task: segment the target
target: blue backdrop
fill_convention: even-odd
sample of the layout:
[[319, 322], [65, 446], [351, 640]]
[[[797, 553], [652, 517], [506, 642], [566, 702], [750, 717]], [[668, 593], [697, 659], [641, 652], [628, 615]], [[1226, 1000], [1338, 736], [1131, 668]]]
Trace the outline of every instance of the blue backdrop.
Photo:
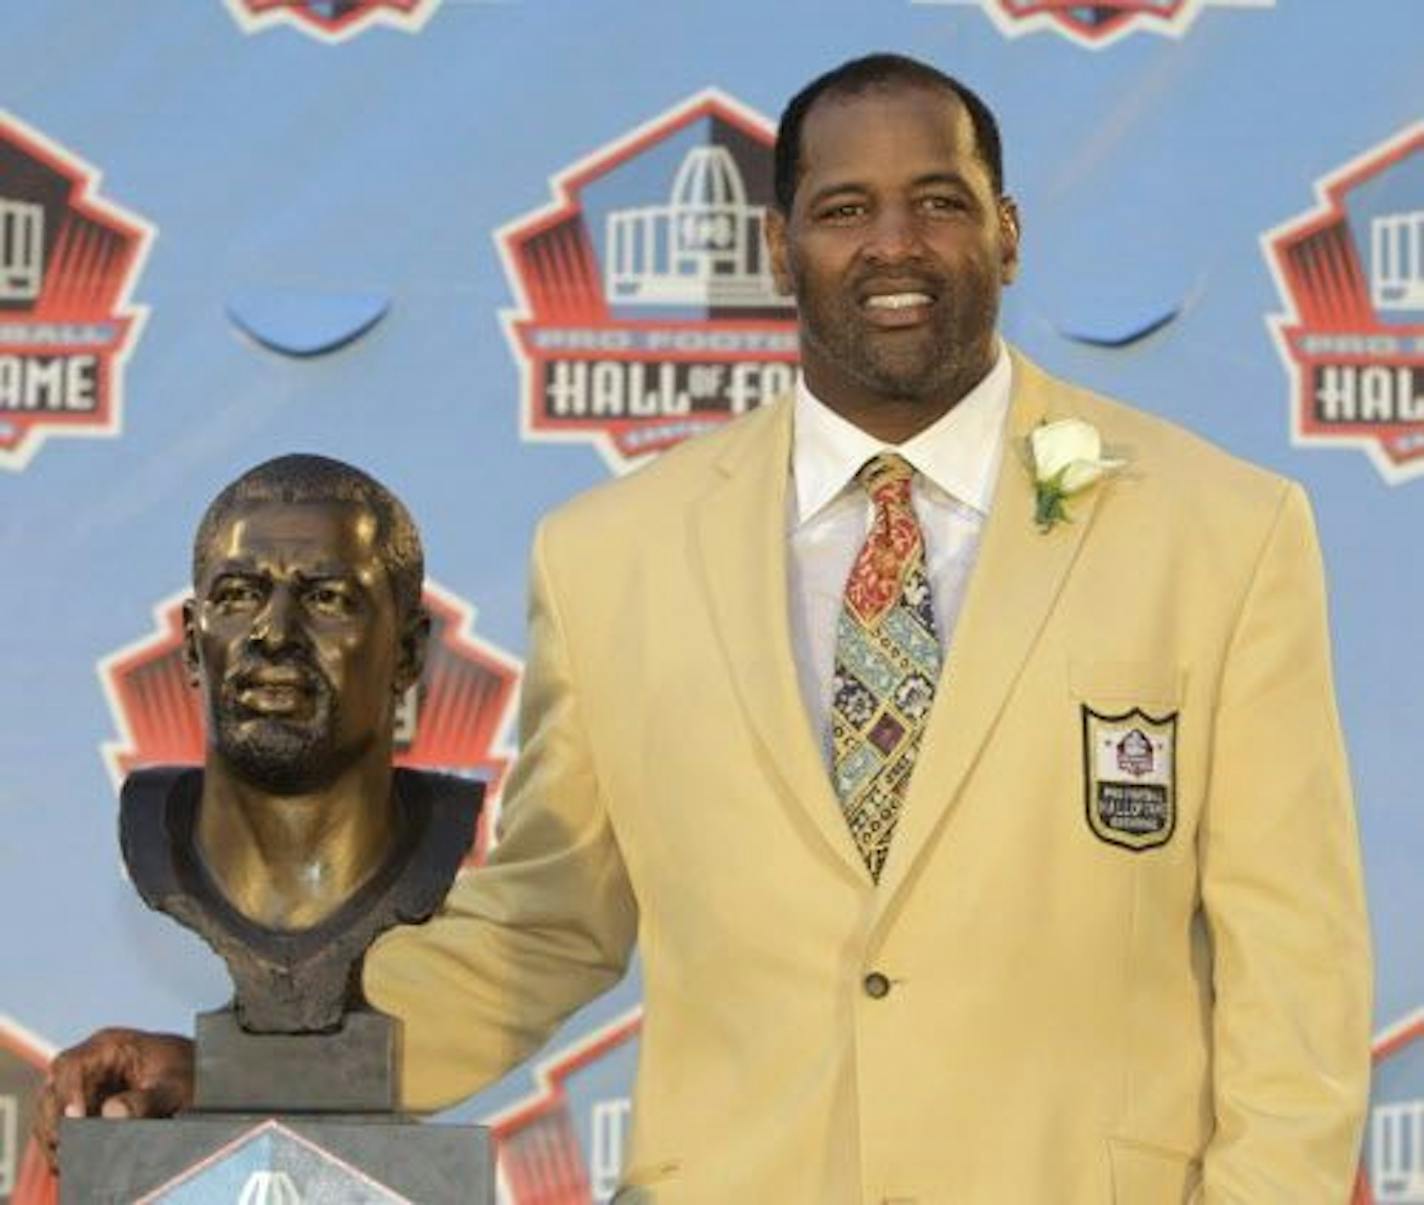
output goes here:
[[[36, 1061], [105, 1021], [184, 1029], [227, 990], [221, 967], [193, 936], [145, 910], [123, 880], [115, 840], [115, 776], [128, 764], [193, 748], [193, 705], [173, 679], [172, 596], [185, 585], [191, 529], [214, 491], [246, 466], [286, 449], [322, 451], [367, 467], [406, 499], [424, 531], [444, 650], [407, 718], [406, 756], [499, 781], [513, 742], [510, 714], [524, 642], [525, 557], [535, 521], [554, 504], [785, 385], [795, 352], [789, 313], [768, 295], [755, 235], [769, 192], [769, 126], [792, 91], [832, 63], [874, 49], [904, 50], [963, 77], [999, 111], [1024, 228], [1023, 276], [1006, 296], [1005, 332], [1049, 369], [1183, 423], [1237, 453], [1305, 482], [1315, 505], [1331, 582], [1339, 697], [1353, 761], [1376, 946], [1379, 1076], [1359, 1201], [1424, 1202], [1424, 875], [1418, 758], [1424, 646], [1409, 635], [1424, 570], [1415, 542], [1424, 512], [1424, 296], [1424, 112], [1418, 0], [1155, 0], [1092, 5], [1003, 0], [727, 0], [706, 4], [600, 0], [9, 0], [0, 12], [0, 665], [0, 1202], [15, 1189]], [[510, 1202], [607, 1200], [616, 1174], [637, 1032], [637, 975], [573, 1020], [542, 1057], [459, 1110], [498, 1124]]]

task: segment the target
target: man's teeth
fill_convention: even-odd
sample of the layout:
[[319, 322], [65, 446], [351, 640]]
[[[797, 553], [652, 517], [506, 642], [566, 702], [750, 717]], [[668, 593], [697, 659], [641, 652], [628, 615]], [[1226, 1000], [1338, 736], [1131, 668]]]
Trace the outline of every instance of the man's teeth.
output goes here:
[[876, 308], [896, 310], [931, 304], [932, 299], [929, 295], [918, 292], [908, 292], [892, 294], [873, 295], [868, 298], [865, 304], [870, 308]]

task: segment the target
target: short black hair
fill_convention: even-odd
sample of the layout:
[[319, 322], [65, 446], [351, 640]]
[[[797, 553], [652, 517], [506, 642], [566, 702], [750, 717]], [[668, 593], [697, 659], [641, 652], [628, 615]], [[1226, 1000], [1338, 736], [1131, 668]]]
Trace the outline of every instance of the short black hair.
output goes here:
[[976, 151], [988, 170], [996, 196], [1003, 193], [1002, 145], [997, 121], [989, 107], [972, 89], [928, 64], [906, 56], [888, 53], [877, 53], [848, 61], [814, 79], [793, 97], [781, 115], [774, 152], [774, 195], [777, 208], [787, 214], [791, 210], [801, 165], [802, 135], [805, 119], [816, 102], [826, 96], [850, 97], [877, 89], [916, 87], [942, 91], [957, 98], [968, 111], [974, 132]]
[[398, 612], [403, 620], [420, 612], [424, 578], [424, 559], [419, 533], [406, 507], [393, 493], [367, 473], [341, 461], [318, 455], [297, 453], [274, 458], [249, 469], [220, 492], [205, 511], [194, 537], [192, 568], [194, 587], [199, 588], [206, 569], [206, 559], [215, 536], [237, 507], [254, 502], [304, 503], [309, 502], [347, 502], [365, 506], [376, 520], [376, 550], [387, 571]]

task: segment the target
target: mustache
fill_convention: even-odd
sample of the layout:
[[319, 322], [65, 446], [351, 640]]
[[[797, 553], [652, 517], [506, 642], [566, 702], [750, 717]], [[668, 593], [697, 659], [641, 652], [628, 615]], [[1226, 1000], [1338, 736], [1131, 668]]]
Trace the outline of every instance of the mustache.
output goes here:
[[849, 280], [850, 288], [861, 297], [870, 292], [924, 292], [938, 297], [949, 291], [949, 280], [943, 273], [921, 266], [909, 264], [893, 268], [880, 265], [871, 265], [864, 267]]
[[250, 652], [229, 666], [224, 685], [227, 690], [236, 693], [252, 687], [275, 684], [292, 686], [317, 695], [332, 695], [333, 687], [321, 668], [302, 650], [292, 649], [270, 656]]

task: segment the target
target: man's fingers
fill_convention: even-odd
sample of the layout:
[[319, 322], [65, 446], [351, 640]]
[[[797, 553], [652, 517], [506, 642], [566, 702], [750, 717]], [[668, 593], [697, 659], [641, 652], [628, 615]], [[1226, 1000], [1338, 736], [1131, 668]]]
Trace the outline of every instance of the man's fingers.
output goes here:
[[60, 1119], [99, 1115], [108, 1118], [168, 1116], [186, 1106], [192, 1092], [192, 1046], [189, 1040], [172, 1035], [144, 1033], [126, 1029], [105, 1029], [55, 1058], [35, 1112], [33, 1129], [37, 1140], [53, 1168], [56, 1163]]
[[57, 1140], [58, 1118], [61, 1107], [54, 1093], [54, 1087], [52, 1079], [47, 1079], [43, 1087], [36, 1108], [32, 1125], [33, 1134], [51, 1169], [55, 1169], [57, 1157]]
[[45, 1089], [45, 1101], [52, 1102], [55, 1116], [79, 1117], [87, 1115], [97, 1102], [97, 1088], [102, 1076], [107, 1074], [87, 1061], [66, 1053], [58, 1057], [51, 1066], [49, 1080]]
[[34, 1137], [52, 1172], [57, 1170], [59, 1129], [61, 1117], [83, 1117], [90, 1111], [82, 1073], [71, 1065], [65, 1066], [62, 1055], [51, 1067], [38, 1099], [32, 1125]]
[[169, 1117], [186, 1105], [186, 1096], [164, 1082], [144, 1088], [136, 1088], [116, 1093], [107, 1097], [100, 1106], [100, 1116], [110, 1119], [132, 1118], [136, 1119]]
[[142, 1098], [148, 1095], [139, 1089], [108, 1096], [101, 1104], [99, 1112], [101, 1117], [108, 1119], [119, 1119], [149, 1115], [141, 1111], [143, 1107]]

